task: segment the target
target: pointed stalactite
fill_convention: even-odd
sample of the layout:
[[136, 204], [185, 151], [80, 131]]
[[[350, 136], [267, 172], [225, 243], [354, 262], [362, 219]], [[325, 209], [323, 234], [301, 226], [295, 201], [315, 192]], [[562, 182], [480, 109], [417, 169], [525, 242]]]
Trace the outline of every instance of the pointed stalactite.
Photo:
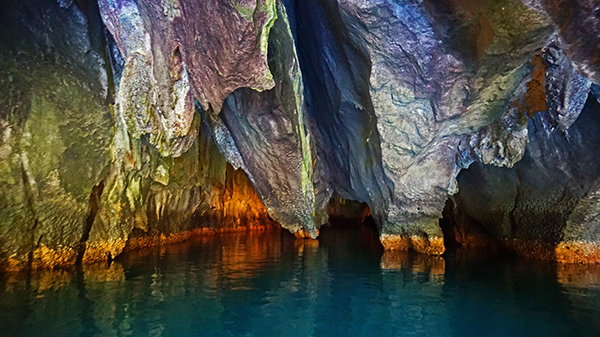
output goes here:
[[227, 129], [233, 143], [224, 149], [224, 153], [233, 153], [238, 152], [241, 160], [239, 164], [246, 172], [255, 189], [272, 217], [292, 232], [303, 230], [316, 238], [318, 226], [322, 223], [315, 223], [314, 188], [312, 184], [312, 164], [309, 134], [305, 126], [302, 75], [298, 64], [296, 51], [285, 8], [279, 2], [277, 6], [278, 18], [273, 25], [269, 38], [269, 66], [276, 86], [271, 90], [260, 92], [246, 88], [238, 89], [226, 99], [219, 117], [220, 121], [213, 121], [213, 127], [217, 128], [221, 123]]

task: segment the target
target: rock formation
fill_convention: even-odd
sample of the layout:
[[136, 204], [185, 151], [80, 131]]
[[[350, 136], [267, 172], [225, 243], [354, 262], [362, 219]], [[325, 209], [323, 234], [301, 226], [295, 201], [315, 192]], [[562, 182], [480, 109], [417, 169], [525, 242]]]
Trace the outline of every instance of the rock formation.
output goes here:
[[598, 59], [599, 4], [586, 0], [417, 1], [365, 0], [102, 0], [56, 1], [25, 0], [0, 6], [0, 264], [9, 268], [63, 265], [114, 258], [124, 249], [155, 242], [183, 240], [195, 232], [276, 226], [315, 237], [331, 211], [343, 212], [339, 199], [351, 200], [349, 214], [372, 215], [385, 249], [410, 249], [429, 254], [442, 254], [449, 240], [470, 246], [494, 242], [529, 256], [570, 261], [600, 261], [598, 213], [597, 117], [599, 88]]

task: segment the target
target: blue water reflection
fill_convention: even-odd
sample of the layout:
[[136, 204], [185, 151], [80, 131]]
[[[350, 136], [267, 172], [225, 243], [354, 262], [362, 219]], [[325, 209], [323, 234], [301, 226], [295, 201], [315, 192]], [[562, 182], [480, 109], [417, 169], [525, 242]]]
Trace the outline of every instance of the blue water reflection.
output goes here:
[[126, 254], [112, 264], [85, 266], [78, 269], [11, 274], [0, 277], [0, 335], [5, 336], [412, 336], [557, 336], [600, 335], [600, 268], [596, 266], [563, 266], [545, 262], [489, 256], [480, 252], [459, 251], [446, 257], [431, 257], [414, 254], [382, 252], [374, 235], [366, 227], [346, 230], [324, 230], [319, 241], [297, 240], [283, 232], [229, 234], [203, 238], [190, 242]]

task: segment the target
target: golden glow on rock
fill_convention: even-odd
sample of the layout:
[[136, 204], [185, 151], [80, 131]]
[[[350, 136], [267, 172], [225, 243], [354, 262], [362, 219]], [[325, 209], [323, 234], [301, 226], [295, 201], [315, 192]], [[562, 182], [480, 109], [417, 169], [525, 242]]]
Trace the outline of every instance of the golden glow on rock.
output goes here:
[[596, 243], [579, 241], [573, 242], [563, 242], [565, 241], [559, 243], [555, 249], [556, 259], [558, 262], [571, 263], [600, 263], [600, 244]]
[[398, 251], [404, 251], [413, 250], [421, 254], [436, 255], [441, 255], [445, 250], [443, 238], [439, 237], [425, 237], [413, 235], [414, 236], [408, 236], [392, 234], [382, 234], [379, 239], [385, 250]]

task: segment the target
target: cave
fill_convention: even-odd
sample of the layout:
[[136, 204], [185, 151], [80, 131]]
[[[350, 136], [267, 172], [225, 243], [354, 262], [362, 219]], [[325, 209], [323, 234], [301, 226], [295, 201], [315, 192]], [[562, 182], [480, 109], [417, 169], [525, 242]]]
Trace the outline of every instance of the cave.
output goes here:
[[600, 125], [600, 2], [591, 0], [22, 0], [0, 2], [0, 312], [0, 324], [11, 335], [208, 335], [212, 336], [431, 335], [579, 335], [599, 333], [600, 265]]

